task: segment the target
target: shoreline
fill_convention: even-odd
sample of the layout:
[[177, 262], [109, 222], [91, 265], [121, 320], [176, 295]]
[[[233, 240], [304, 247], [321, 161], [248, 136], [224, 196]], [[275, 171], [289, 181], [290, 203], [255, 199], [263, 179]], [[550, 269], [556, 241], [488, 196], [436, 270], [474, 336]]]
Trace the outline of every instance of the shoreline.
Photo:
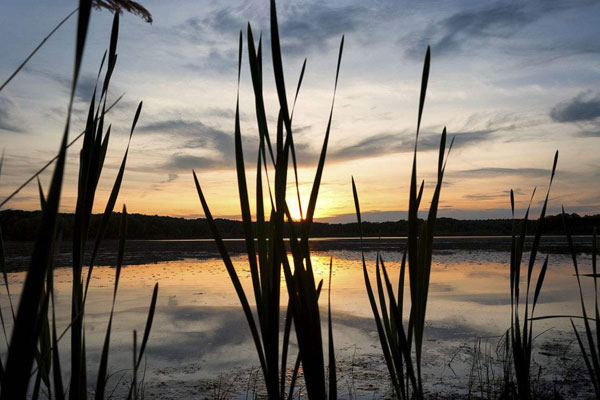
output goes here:
[[[124, 264], [135, 265], [192, 259], [203, 260], [221, 257], [213, 239], [153, 240], [143, 240], [129, 239], [126, 243]], [[361, 243], [366, 252], [381, 252], [394, 253], [401, 252], [407, 240], [401, 237], [383, 237], [381, 238], [364, 238], [361, 242], [359, 238], [318, 238], [310, 241], [311, 252], [352, 251], [360, 250]], [[456, 251], [510, 252], [510, 237], [502, 236], [439, 236], [434, 239], [434, 254], [445, 254]], [[33, 242], [5, 241], [6, 263], [10, 271], [19, 271], [28, 267]], [[568, 244], [563, 236], [544, 236], [540, 245], [540, 252], [548, 254], [569, 254]], [[114, 266], [118, 244], [117, 240], [110, 239], [103, 242], [100, 248], [96, 262], [96, 266]], [[65, 240], [57, 252], [55, 267], [68, 267], [71, 262], [71, 243]], [[246, 251], [245, 242], [241, 239], [225, 239], [226, 246], [231, 255], [243, 255]], [[591, 236], [578, 236], [573, 239], [578, 253], [590, 254], [592, 249]], [[89, 240], [86, 255], [89, 258], [93, 245], [93, 240]], [[530, 248], [533, 237], [526, 237], [525, 250]]]

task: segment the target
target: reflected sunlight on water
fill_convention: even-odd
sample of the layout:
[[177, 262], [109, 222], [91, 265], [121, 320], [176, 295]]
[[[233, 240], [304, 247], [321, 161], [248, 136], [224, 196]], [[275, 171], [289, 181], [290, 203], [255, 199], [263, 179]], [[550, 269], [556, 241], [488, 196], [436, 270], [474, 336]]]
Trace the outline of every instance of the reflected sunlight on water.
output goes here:
[[[133, 329], [143, 330], [154, 283], [159, 282], [159, 299], [147, 353], [148, 363], [147, 377], [160, 381], [214, 378], [223, 373], [258, 365], [248, 328], [231, 283], [221, 259], [207, 258], [164, 262], [130, 266], [123, 269], [116, 304], [111, 346], [110, 361], [113, 371], [129, 368], [132, 355], [131, 333]], [[430, 375], [438, 377], [451, 373], [441, 368], [451, 360], [461, 346], [471, 346], [475, 338], [500, 336], [508, 327], [510, 307], [508, 265], [509, 253], [500, 251], [472, 251], [458, 250], [435, 253], [432, 271], [425, 350], [425, 369]], [[333, 256], [332, 304], [337, 358], [343, 360], [359, 355], [380, 355], [379, 343], [365, 289], [360, 252], [351, 250], [313, 253], [313, 265], [317, 279], [325, 279], [324, 291], [329, 271], [329, 256]], [[97, 365], [107, 321], [113, 287], [115, 269], [98, 266], [94, 271], [85, 316], [89, 365]], [[575, 279], [569, 257], [553, 253], [536, 314], [580, 314]], [[59, 331], [67, 327], [70, 316], [71, 271], [65, 267], [55, 270], [55, 281]], [[572, 332], [567, 320], [536, 321], [536, 334], [554, 328], [542, 336], [544, 340], [556, 337], [571, 341]], [[244, 257], [236, 255], [233, 260], [248, 295], [252, 293], [248, 263]], [[383, 255], [392, 281], [397, 283], [401, 252], [388, 252]], [[24, 272], [15, 272], [8, 275], [16, 298], [24, 277]], [[365, 254], [370, 274], [375, 272], [375, 251]], [[68, 333], [60, 344], [62, 357], [68, 352]], [[1, 302], [5, 317], [8, 303], [3, 291]], [[282, 304], [288, 302], [282, 279]], [[586, 257], [582, 257], [582, 265], [586, 267], [590, 264]], [[2, 344], [2, 355], [6, 353], [6, 343]], [[587, 281], [585, 290], [591, 289]]]

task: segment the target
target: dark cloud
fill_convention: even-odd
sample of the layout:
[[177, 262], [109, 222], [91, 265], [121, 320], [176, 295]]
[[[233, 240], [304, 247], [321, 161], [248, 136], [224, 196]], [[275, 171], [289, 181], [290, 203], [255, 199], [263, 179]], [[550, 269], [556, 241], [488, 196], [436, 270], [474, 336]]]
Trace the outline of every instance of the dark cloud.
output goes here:
[[413, 44], [407, 51], [408, 55], [422, 59], [425, 47], [429, 44], [436, 56], [452, 54], [470, 46], [473, 41], [484, 41], [495, 38], [508, 38], [519, 32], [523, 27], [536, 21], [551, 13], [588, 4], [591, 2], [533, 1], [526, 2], [500, 2], [491, 6], [457, 12], [436, 22], [429, 24], [425, 32], [419, 33], [418, 40], [413, 40]]
[[[170, 120], [155, 123], [141, 127], [140, 132], [145, 133], [157, 133], [176, 136], [185, 139], [183, 147], [189, 149], [204, 149], [213, 150], [214, 154], [208, 156], [185, 153], [179, 151], [172, 155], [171, 159], [166, 163], [165, 167], [178, 170], [185, 170], [191, 168], [212, 168], [217, 169], [234, 167], [233, 161], [235, 157], [233, 137], [223, 131], [207, 126], [200, 122], [192, 122], [180, 120]], [[327, 156], [328, 162], [339, 162], [357, 159], [381, 156], [385, 154], [412, 152], [414, 148], [414, 138], [406, 139], [404, 134], [383, 134], [364, 139], [353, 145], [339, 149], [333, 149], [329, 151]], [[302, 141], [295, 141], [295, 148], [299, 167], [312, 166], [318, 161], [321, 148]], [[454, 148], [460, 148], [486, 141], [495, 130], [481, 130], [469, 132], [459, 132], [450, 136], [455, 136]], [[423, 134], [419, 140], [419, 151], [439, 151], [440, 134]], [[244, 137], [245, 160], [254, 160], [254, 151], [258, 145], [257, 137]]]
[[[214, 107], [205, 111], [204, 115], [211, 116], [221, 118], [234, 120], [235, 116], [235, 109], [233, 108], [222, 108]], [[242, 120], [243, 119], [241, 114], [240, 116]], [[244, 117], [248, 117], [244, 114], [243, 115]]]
[[[75, 93], [75, 101], [89, 105], [93, 94], [96, 88], [97, 78], [96, 74], [83, 74], [79, 77]], [[55, 71], [39, 69], [33, 69], [29, 68], [26, 72], [48, 79], [57, 83], [66, 94], [69, 95], [71, 90], [72, 81], [72, 77]], [[122, 93], [122, 91], [115, 87], [114, 83], [110, 84], [109, 93]], [[102, 80], [103, 76], [101, 76], [98, 83], [97, 94], [101, 91], [103, 82]]]
[[[138, 132], [142, 134], [152, 134], [169, 136], [178, 140], [178, 149], [163, 166], [168, 169], [179, 170], [188, 170], [194, 168], [217, 169], [234, 167], [235, 153], [233, 134], [228, 133], [217, 128], [209, 126], [199, 121], [191, 121], [179, 119], [171, 119], [152, 123], [138, 127]], [[248, 137], [243, 136], [245, 160], [254, 160], [255, 152], [258, 145], [258, 139], [252, 136]], [[194, 150], [203, 150], [203, 155], [193, 154]], [[180, 150], [187, 149], [186, 153]]]
[[599, 126], [598, 130], [588, 131], [582, 131], [577, 133], [577, 136], [581, 137], [592, 138], [596, 137], [600, 137], [600, 128]]
[[320, 2], [311, 4], [305, 7], [294, 7], [280, 24], [280, 30], [282, 34], [282, 48], [284, 52], [294, 54], [305, 54], [310, 48], [325, 49], [331, 41], [339, 41], [343, 34], [353, 32], [371, 14], [364, 7], [356, 6], [332, 7]]
[[215, 71], [219, 73], [230, 73], [237, 69], [237, 62], [238, 50], [232, 48], [228, 49], [222, 48], [211, 48], [202, 52], [198, 60], [193, 62], [182, 65], [184, 68], [193, 72], [205, 71], [208, 70]]
[[210, 12], [205, 16], [201, 17], [197, 16], [189, 18], [181, 25], [177, 28], [180, 33], [192, 41], [197, 41], [210, 39], [211, 33], [215, 31], [222, 34], [237, 34], [240, 29], [244, 29], [247, 21], [242, 17], [238, 11], [230, 7], [224, 7]]
[[167, 179], [166, 179], [160, 182], [163, 183], [169, 183], [174, 181], [178, 179], [179, 175], [173, 173], [169, 173]]
[[0, 130], [11, 131], [9, 132], [20, 133], [24, 132], [22, 124], [19, 120], [15, 115], [16, 106], [12, 101], [4, 97], [0, 97]]
[[558, 122], [588, 122], [600, 117], [600, 93], [594, 93], [591, 91], [586, 91], [580, 93], [572, 99], [557, 105], [550, 111], [550, 116], [553, 121]]
[[215, 157], [201, 156], [179, 153], [177, 153], [172, 155], [168, 161], [163, 166], [164, 168], [172, 170], [180, 170], [207, 169], [232, 168], [235, 166], [233, 159], [229, 160], [222, 157]]
[[462, 197], [466, 199], [477, 200], [484, 200], [482, 201], [491, 200], [495, 200], [501, 197], [501, 195], [497, 194], [469, 194]]
[[185, 139], [184, 147], [189, 148], [197, 148], [212, 149], [223, 155], [230, 155], [234, 144], [232, 135], [213, 127], [206, 125], [199, 121], [190, 121], [179, 119], [174, 119], [170, 120], [164, 120], [141, 126], [137, 132], [148, 134], [160, 134]]
[[[406, 135], [392, 134], [383, 134], [364, 139], [355, 144], [332, 152], [330, 158], [336, 160], [346, 160], [371, 157], [385, 154], [411, 152], [414, 150], [414, 138], [405, 139]], [[464, 147], [485, 141], [496, 130], [480, 130], [469, 132], [460, 132], [449, 134], [455, 137], [454, 148]], [[418, 146], [419, 150], [426, 151], [439, 150], [440, 138], [440, 134], [425, 134], [420, 136]]]
[[227, 162], [233, 158], [233, 137], [223, 131], [206, 125], [199, 121], [189, 121], [177, 119], [156, 122], [140, 127], [139, 132], [144, 134], [159, 134], [184, 139], [183, 147], [190, 149], [200, 149], [211, 150], [212, 155], [195, 155], [178, 152], [172, 155], [163, 166], [169, 170], [188, 170], [196, 168], [211, 169], [220, 168], [226, 166], [233, 166], [233, 162]]
[[[338, 41], [344, 33], [355, 32], [358, 27], [373, 16], [374, 10], [361, 6], [332, 6], [322, 3], [302, 3], [278, 8], [282, 51], [287, 54], [296, 54], [305, 55], [308, 51], [313, 49], [322, 50], [327, 48], [331, 41]], [[175, 33], [194, 43], [202, 43], [212, 48], [212, 59], [223, 62], [234, 60], [231, 65], [235, 65], [235, 57], [223, 56], [215, 49], [220, 40], [226, 35], [228, 43], [236, 43], [234, 39], [241, 28], [245, 31], [250, 11], [226, 6], [215, 10], [202, 17], [191, 17], [175, 28]], [[260, 23], [252, 24], [257, 40], [260, 30]], [[270, 46], [267, 35], [264, 42], [264, 46]], [[269, 21], [258, 21], [264, 24]], [[219, 33], [219, 37], [215, 37], [215, 33]], [[267, 29], [268, 24], [262, 28]]]
[[[506, 198], [510, 195], [510, 190], [507, 190], [499, 192], [492, 193], [470, 194], [465, 195], [462, 197], [466, 199], [477, 200], [484, 200], [482, 201], [490, 200], [494, 200]], [[513, 190], [514, 195], [522, 195], [523, 193], [521, 189], [518, 188]]]
[[509, 176], [517, 176], [534, 178], [541, 177], [549, 177], [550, 171], [545, 169], [533, 168], [502, 168], [491, 167], [487, 168], [481, 168], [473, 169], [451, 172], [450, 174], [454, 176], [461, 176], [477, 178], [489, 178]]

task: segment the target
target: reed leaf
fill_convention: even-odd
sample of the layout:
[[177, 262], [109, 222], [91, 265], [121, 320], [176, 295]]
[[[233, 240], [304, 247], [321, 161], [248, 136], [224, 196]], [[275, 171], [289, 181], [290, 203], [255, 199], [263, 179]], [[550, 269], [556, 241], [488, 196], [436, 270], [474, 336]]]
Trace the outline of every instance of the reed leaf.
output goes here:
[[[127, 145], [124, 155], [121, 162], [120, 166], [101, 220], [91, 257], [87, 276], [86, 280], [86, 284], [84, 292], [83, 303], [85, 305], [91, 277], [94, 265], [101, 243], [104, 238], [114, 207], [116, 203], [123, 179], [132, 136], [140, 116], [143, 104], [143, 102], [140, 102], [137, 108], [131, 127]], [[105, 155], [110, 133], [110, 126], [101, 147], [101, 153]]]
[[96, 384], [95, 399], [98, 400], [104, 399], [105, 395], [107, 379], [108, 359], [114, 309], [123, 260], [127, 228], [127, 212], [125, 204], [122, 211], [120, 227], [118, 253], [115, 274], [115, 278], [111, 309], [108, 324], [105, 335], [98, 372]]
[[[15, 197], [18, 193], [41, 174], [58, 159], [59, 155], [58, 154], [51, 159], [38, 170], [5, 198], [0, 204], [0, 208], [2, 207]], [[79, 134], [67, 144], [66, 148], [68, 149], [80, 139], [84, 136], [86, 130], [84, 130]], [[105, 110], [105, 114], [110, 112], [121, 100], [125, 96], [122, 94]]]
[[132, 398], [137, 399], [138, 394], [136, 386], [137, 378], [137, 372], [139, 369], [147, 344], [151, 330], [156, 307], [159, 286], [157, 281], [154, 287], [151, 301], [145, 326], [144, 333], [139, 351], [136, 356], [137, 348], [137, 331], [134, 329], [134, 357], [133, 366], [134, 364], [133, 373], [133, 383], [128, 394], [127, 399], [129, 400]]
[[55, 170], [52, 179], [45, 209], [42, 214], [41, 229], [35, 242], [30, 265], [24, 283], [13, 330], [5, 371], [2, 381], [2, 391], [0, 395], [0, 399], [10, 399], [25, 398], [28, 388], [29, 376], [35, 353], [37, 339], [34, 326], [39, 307], [47, 267], [50, 263], [52, 243], [54, 238], [66, 156], [66, 148], [70, 126], [71, 113], [75, 89], [78, 79], [89, 22], [91, 1], [81, 0], [79, 7], [75, 63], [66, 123]]
[[234, 266], [226, 249], [223, 241], [217, 228], [203, 193], [195, 172], [193, 170], [193, 175], [194, 181], [207, 222], [218, 248], [225, 265], [228, 273], [240, 302], [250, 328], [251, 332], [259, 358], [260, 363], [264, 374], [266, 374], [266, 364], [259, 334], [246, 296]]
[[333, 332], [332, 324], [331, 307], [331, 292], [332, 270], [332, 263], [333, 259], [331, 256], [330, 261], [329, 275], [328, 298], [328, 337], [329, 359], [329, 399], [337, 399], [337, 382], [336, 369], [335, 354]]
[[[454, 138], [447, 147], [447, 132], [444, 126], [440, 141], [437, 174], [437, 180], [426, 220], [421, 222], [418, 217], [424, 186], [424, 180], [417, 187], [417, 160], [418, 140], [428, 84], [430, 65], [430, 51], [429, 46], [426, 51], [421, 82], [421, 89], [409, 192], [408, 227], [408, 240], [402, 261], [399, 282], [397, 302], [381, 255], [377, 254], [376, 267], [376, 274], [379, 303], [378, 307], [369, 278], [363, 253], [363, 267], [366, 287], [385, 359], [392, 381], [396, 395], [399, 399], [420, 398], [424, 397], [421, 368], [423, 340], [430, 279], [435, 225], [446, 164], [453, 145]], [[410, 312], [407, 329], [405, 331], [402, 313], [404, 298], [404, 277], [408, 265], [410, 296]], [[359, 201], [355, 183], [352, 178], [353, 193], [360, 234], [362, 235]], [[412, 354], [414, 348], [414, 358]]]
[[80, 9], [78, 7], [72, 11], [57, 24], [42, 40], [36, 47], [13, 72], [0, 86], [0, 91], [2, 91], [8, 84], [22, 69], [37, 52], [56, 31]]
[[[249, 263], [258, 319], [253, 314], [235, 268], [218, 231], [195, 173], [194, 180], [206, 218], [247, 320], [258, 355], [269, 399], [293, 398], [300, 363], [303, 367], [304, 379], [310, 398], [337, 397], [337, 389], [330, 383], [328, 392], [318, 301], [321, 285], [315, 282], [308, 246], [308, 228], [306, 219], [301, 221], [301, 234], [296, 233], [286, 198], [288, 167], [291, 155], [299, 208], [302, 215], [302, 205], [300, 197], [296, 155], [292, 130], [292, 116], [305, 73], [306, 60], [302, 66], [291, 111], [287, 103], [275, 2], [271, 0], [271, 45], [273, 68], [279, 104], [279, 111], [276, 128], [275, 143], [271, 143], [264, 102], [262, 68], [262, 37], [256, 45], [250, 23], [247, 27], [248, 58], [253, 88], [259, 138], [256, 185], [256, 231], [252, 219], [246, 178], [241, 128], [239, 118], [239, 87], [240, 83], [243, 39], [240, 32], [238, 59], [238, 85], [234, 131], [237, 179], [244, 236]], [[299, 350], [293, 369], [291, 384], [286, 393], [285, 384], [288, 354], [292, 325], [295, 329]], [[282, 267], [286, 281], [289, 297], [280, 358], [280, 284]], [[314, 209], [324, 162], [324, 154], [317, 171], [318, 177], [313, 185], [311, 220]], [[268, 224], [264, 207], [265, 201], [263, 187], [266, 180], [271, 208]], [[335, 376], [335, 355], [331, 339], [330, 344], [330, 378]], [[290, 233], [290, 248], [293, 261], [293, 271], [288, 259], [288, 251], [284, 242], [285, 231]], [[274, 185], [271, 184], [267, 162], [270, 157], [274, 170]], [[331, 112], [323, 150], [325, 154], [332, 116]], [[336, 77], [336, 85], [341, 56], [340, 52]], [[263, 182], [263, 168], [266, 178]]]
[[583, 320], [584, 324], [586, 344], [585, 345], [572, 319], [570, 320], [578, 342], [596, 397], [600, 396], [600, 335], [599, 331], [600, 327], [600, 319], [598, 302], [597, 275], [597, 242], [596, 229], [594, 229], [592, 239], [592, 273], [594, 281], [594, 304], [595, 324], [596, 334], [594, 335], [590, 321], [594, 319], [588, 317], [580, 276], [580, 272], [576, 252], [566, 214], [563, 206], [562, 211], [562, 220], [572, 260], [578, 287]]
[[[533, 282], [533, 272], [541, 240], [550, 191], [557, 167], [558, 155], [558, 150], [555, 154], [547, 191], [538, 222], [528, 261], [526, 273], [524, 307], [519, 306], [523, 302], [521, 291], [521, 271], [528, 223], [531, 206], [536, 190], [534, 189], [519, 230], [514, 215], [515, 206], [514, 191], [510, 191], [511, 212], [513, 216], [511, 242], [510, 273], [511, 314], [510, 341], [514, 366], [514, 371], [517, 383], [516, 387], [518, 399], [526, 400], [530, 398], [530, 368], [533, 349], [533, 322], [539, 318], [534, 317], [535, 308], [541, 292], [547, 269], [549, 257], [547, 255], [541, 267], [535, 285], [535, 289], [530, 312], [530, 288]], [[511, 377], [506, 376], [504, 385], [510, 385]], [[505, 387], [503, 391], [507, 392], [509, 388]]]

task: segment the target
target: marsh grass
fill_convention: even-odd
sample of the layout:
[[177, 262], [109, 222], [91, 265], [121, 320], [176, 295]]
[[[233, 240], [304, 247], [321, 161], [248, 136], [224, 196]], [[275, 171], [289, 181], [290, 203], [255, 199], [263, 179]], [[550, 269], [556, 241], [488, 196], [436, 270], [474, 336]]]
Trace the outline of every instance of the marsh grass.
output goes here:
[[[194, 180], [206, 218], [246, 317], [256, 349], [269, 399], [292, 398], [301, 364], [307, 393], [310, 398], [337, 398], [334, 351], [330, 308], [328, 307], [329, 375], [326, 370], [318, 300], [322, 284], [315, 281], [309, 247], [309, 240], [327, 149], [333, 112], [333, 99], [320, 157], [306, 213], [302, 213], [298, 183], [297, 164], [292, 131], [293, 110], [303, 78], [305, 63], [302, 68], [292, 107], [288, 106], [283, 69], [275, 1], [271, 1], [271, 49], [274, 75], [279, 104], [275, 143], [271, 142], [263, 97], [262, 54], [262, 39], [256, 46], [250, 23], [247, 29], [248, 57], [253, 86], [259, 139], [256, 186], [256, 231], [254, 233], [247, 185], [241, 135], [239, 111], [239, 87], [242, 59], [242, 33], [240, 32], [238, 64], [238, 92], [234, 125], [236, 170], [245, 241], [256, 308], [256, 318], [208, 206], [195, 172]], [[304, 218], [294, 223], [289, 211], [286, 194], [290, 157], [292, 162], [300, 211]], [[299, 351], [294, 366], [291, 381], [286, 391], [286, 371], [292, 324], [295, 330]], [[282, 268], [289, 298], [288, 306], [282, 310], [280, 287]], [[286, 314], [283, 335], [283, 343], [280, 350], [280, 315], [282, 311]], [[337, 86], [343, 46], [342, 38], [337, 64], [334, 91]], [[276, 172], [272, 183], [268, 177], [269, 163]], [[268, 191], [268, 199], [263, 192], [263, 167]], [[289, 233], [289, 254], [285, 243], [286, 225]], [[265, 215], [264, 202], [271, 205], [269, 216]], [[293, 261], [288, 261], [288, 253]]]
[[[594, 390], [596, 397], [600, 398], [600, 314], [598, 302], [598, 284], [597, 255], [598, 251], [597, 244], [597, 232], [594, 227], [592, 241], [592, 272], [587, 274], [581, 274], [577, 258], [577, 254], [574, 246], [571, 232], [566, 214], [562, 208], [562, 215], [565, 232], [567, 239], [577, 282], [584, 326], [584, 337], [571, 318], [570, 321], [574, 332]], [[586, 308], [584, 295], [581, 283], [581, 276], [586, 277], [591, 277], [594, 281], [594, 294], [593, 301], [594, 305], [593, 318], [588, 318], [588, 313]], [[595, 329], [595, 334], [592, 328], [593, 325]]]
[[[376, 261], [376, 272], [378, 305], [370, 280], [363, 249], [362, 259], [365, 284], [375, 321], [385, 360], [397, 399], [424, 398], [421, 364], [422, 360], [422, 349], [431, 269], [433, 236], [443, 178], [446, 166], [446, 128], [443, 129], [440, 141], [437, 174], [437, 180], [426, 220], [421, 222], [418, 217], [424, 186], [424, 181], [417, 187], [417, 159], [418, 139], [428, 82], [430, 65], [430, 49], [427, 48], [423, 70], [414, 150], [410, 184], [408, 218], [408, 234], [407, 245], [402, 260], [397, 295], [395, 294], [382, 257], [378, 253]], [[403, 310], [405, 297], [404, 288], [406, 269], [408, 269], [410, 294], [410, 311], [407, 328], [404, 327]], [[358, 192], [353, 178], [352, 187], [360, 236], [362, 241], [361, 217]], [[448, 148], [449, 155], [453, 143], [453, 139]]]
[[547, 255], [541, 267], [536, 281], [532, 300], [530, 300], [530, 291], [534, 282], [533, 274], [542, 234], [550, 191], [555, 174], [558, 158], [558, 150], [555, 154], [548, 187], [537, 225], [527, 264], [524, 297], [521, 291], [522, 281], [522, 269], [525, 241], [530, 210], [535, 193], [534, 189], [524, 217], [519, 226], [515, 219], [515, 203], [513, 190], [510, 191], [510, 199], [513, 223], [511, 245], [510, 268], [510, 287], [511, 309], [510, 342], [512, 353], [514, 372], [516, 380], [516, 389], [511, 383], [506, 387], [504, 396], [517, 395], [519, 399], [529, 399], [531, 391], [531, 377], [530, 373], [533, 345], [533, 333], [534, 313], [540, 295], [548, 264], [549, 257]]
[[[77, 199], [73, 232], [71, 321], [66, 329], [59, 335], [57, 330], [53, 278], [53, 259], [60, 242], [61, 233], [57, 231], [58, 212], [62, 188], [73, 101], [83, 55], [92, 5], [91, 1], [81, 1], [79, 5], [75, 63], [66, 123], [49, 190], [46, 196], [38, 180], [42, 219], [16, 312], [13, 308], [7, 277], [3, 250], [0, 256], [5, 286], [14, 321], [5, 366], [0, 366], [1, 378], [0, 399], [38, 398], [43, 393], [47, 398], [64, 399], [84, 399], [88, 397], [88, 379], [86, 355], [85, 322], [85, 304], [95, 260], [116, 202], [124, 174], [129, 148], [128, 144], [103, 214], [98, 232], [90, 232], [89, 223], [109, 141], [111, 127], [105, 128], [106, 99], [111, 77], [117, 60], [116, 50], [118, 37], [119, 15], [115, 12], [108, 54], [108, 63], [99, 98], [96, 99], [98, 84], [107, 53], [103, 56], [89, 110], [80, 157]], [[124, 205], [122, 215], [112, 304], [95, 386], [95, 399], [105, 399], [108, 376], [108, 357], [114, 310], [125, 247], [127, 211]], [[71, 375], [66, 391], [59, 353], [59, 343], [68, 330], [72, 341], [69, 355]], [[156, 304], [158, 284], [154, 291], [138, 358], [134, 360], [134, 382], [149, 336]], [[95, 241], [85, 281], [83, 275], [83, 261], [87, 239], [95, 234]], [[141, 112], [141, 102], [135, 115], [129, 137], [130, 141]], [[35, 375], [33, 388], [29, 385]], [[3, 330], [6, 328], [2, 316]], [[132, 390], [136, 398], [138, 391]]]
[[[105, 129], [107, 115], [120, 99], [108, 106], [106, 98], [116, 63], [120, 10], [134, 12], [150, 22], [152, 17], [138, 3], [127, 1], [85, 1], [59, 24], [0, 87], [0, 92], [62, 24], [77, 12], [78, 22], [75, 65], [66, 122], [59, 153], [0, 204], [4, 205], [49, 166], [56, 163], [48, 193], [38, 183], [42, 220], [19, 302], [13, 306], [0, 230], [0, 266], [11, 312], [0, 309], [0, 320], [9, 354], [5, 364], [0, 360], [0, 400], [25, 398], [86, 399], [90, 388], [86, 350], [85, 307], [94, 265], [116, 203], [124, 175], [131, 139], [143, 107], [139, 103], [129, 134], [129, 140], [97, 231], [91, 232], [90, 221], [110, 137], [111, 126]], [[256, 43], [250, 23], [246, 32], [248, 60], [252, 82], [259, 140], [256, 164], [256, 195], [253, 221], [247, 182], [240, 122], [239, 89], [243, 55], [243, 33], [239, 36], [238, 85], [234, 126], [236, 172], [245, 243], [256, 310], [252, 307], [213, 218], [195, 172], [193, 178], [208, 223], [250, 328], [268, 398], [284, 400], [305, 394], [312, 399], [338, 398], [331, 302], [333, 259], [330, 259], [327, 301], [327, 340], [323, 338], [319, 300], [324, 282], [315, 280], [309, 242], [327, 152], [344, 43], [343, 36], [339, 48], [331, 108], [307, 208], [304, 213], [299, 191], [297, 163], [293, 132], [293, 117], [307, 62], [303, 62], [291, 108], [287, 100], [275, 1], [271, 1], [270, 21], [271, 53], [279, 108], [275, 132], [269, 132], [263, 92], [262, 37]], [[431, 270], [434, 232], [446, 164], [453, 142], [446, 149], [447, 129], [441, 133], [436, 183], [425, 221], [418, 218], [425, 183], [417, 181], [418, 141], [429, 76], [430, 52], [428, 47], [424, 61], [409, 193], [408, 238], [395, 291], [381, 254], [376, 255], [374, 285], [363, 252], [362, 263], [366, 290], [395, 396], [403, 400], [424, 398], [422, 357]], [[505, 337], [502, 364], [504, 373], [500, 397], [530, 399], [534, 320], [542, 318], [534, 315], [548, 265], [546, 257], [535, 280], [533, 276], [551, 187], [559, 155], [557, 151], [525, 273], [522, 268], [531, 200], [522, 222], [514, 220], [515, 200], [511, 190], [513, 224], [510, 263], [511, 325]], [[53, 258], [62, 241], [57, 222], [67, 149], [82, 137], [73, 241], [71, 322], [63, 332], [57, 330]], [[71, 112], [88, 28], [90, 9], [101, 6], [115, 11], [109, 49], [102, 60], [84, 131], [69, 142]], [[575, 324], [571, 322], [596, 394], [600, 397], [600, 319], [598, 302], [596, 231], [593, 237], [592, 274], [580, 274], [573, 242], [562, 210], [579, 289], [587, 345]], [[127, 234], [127, 211], [124, 205], [120, 223], [114, 287], [94, 389], [94, 399], [111, 398], [109, 364], [111, 334]], [[498, 382], [492, 362], [491, 347], [479, 341], [474, 344], [469, 395], [493, 399]], [[153, 322], [159, 284], [155, 285], [141, 342], [133, 331], [133, 351], [128, 399], [144, 398], [144, 368], [142, 363]], [[587, 317], [580, 275], [594, 278], [595, 319]], [[293, 221], [286, 196], [289, 175], [294, 177], [301, 220]], [[66, 387], [60, 355], [61, 339], [70, 331], [70, 376]], [[292, 326], [298, 343], [298, 353], [291, 363], [291, 379], [287, 379]], [[361, 216], [357, 186], [352, 178], [352, 188], [360, 234], [362, 240]], [[95, 237], [86, 276], [83, 262], [88, 238]], [[283, 271], [289, 302], [282, 308], [280, 288]], [[213, 396], [225, 399], [232, 388], [219, 385]], [[105, 61], [108, 65], [97, 97], [97, 92]], [[405, 319], [404, 307], [410, 300], [410, 314]], [[349, 393], [355, 392], [352, 369]], [[595, 320], [596, 338], [589, 322]], [[406, 273], [410, 292], [405, 294]]]

